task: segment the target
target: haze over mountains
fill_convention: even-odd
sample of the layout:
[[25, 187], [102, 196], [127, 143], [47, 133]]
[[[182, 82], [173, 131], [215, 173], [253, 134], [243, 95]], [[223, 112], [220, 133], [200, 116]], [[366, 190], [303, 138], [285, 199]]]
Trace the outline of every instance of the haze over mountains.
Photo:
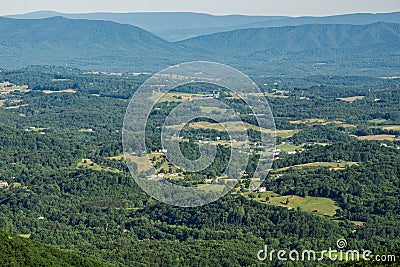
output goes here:
[[[396, 75], [400, 72], [400, 24], [381, 22], [362, 25], [379, 19], [383, 21], [396, 21], [400, 13], [360, 15], [359, 14], [320, 18], [301, 18], [305, 22], [315, 19], [322, 21], [331, 21], [332, 25], [319, 23], [294, 26], [271, 27], [242, 29], [200, 36], [177, 42], [167, 41], [139, 27], [102, 20], [70, 19], [59, 17], [40, 19], [22, 19], [0, 18], [0, 53], [1, 67], [18, 67], [39, 64], [70, 66], [94, 70], [158, 71], [172, 64], [194, 60], [211, 60], [229, 64], [249, 73], [282, 75], [301, 74], [348, 74], [371, 75], [375, 76]], [[167, 31], [182, 25], [195, 29], [199, 26], [226, 25], [234, 23], [243, 23], [253, 20], [253, 24], [262, 23], [254, 21], [260, 17], [235, 16], [219, 17], [204, 14], [176, 13], [187, 24], [167, 19], [173, 15], [169, 13], [161, 14], [158, 21], [147, 19], [155, 14], [137, 13], [135, 19], [141, 18], [142, 23], [148, 22], [147, 27], [154, 27], [166, 20], [162, 29]], [[275, 26], [287, 19], [294, 21], [301, 19], [275, 17], [269, 21], [275, 21]], [[53, 14], [40, 12], [28, 15], [39, 17]], [[351, 20], [358, 25], [338, 23]], [[93, 18], [108, 13], [90, 14]], [[121, 14], [110, 14], [119, 18], [123, 18]], [[127, 15], [125, 19], [133, 18]]]
[[171, 41], [177, 41], [197, 36], [240, 29], [267, 27], [295, 26], [307, 24], [345, 24], [364, 25], [379, 22], [400, 23], [400, 12], [376, 14], [364, 13], [339, 15], [323, 17], [298, 17], [276, 16], [256, 16], [234, 15], [218, 16], [200, 13], [178, 12], [171, 12], [113, 13], [102, 12], [96, 13], [69, 14], [50, 11], [39, 11], [30, 13], [17, 15], [10, 15], [9, 18], [26, 19], [39, 19], [60, 16], [73, 19], [106, 20], [124, 24], [128, 24], [140, 27], [157, 35], [164, 39]]

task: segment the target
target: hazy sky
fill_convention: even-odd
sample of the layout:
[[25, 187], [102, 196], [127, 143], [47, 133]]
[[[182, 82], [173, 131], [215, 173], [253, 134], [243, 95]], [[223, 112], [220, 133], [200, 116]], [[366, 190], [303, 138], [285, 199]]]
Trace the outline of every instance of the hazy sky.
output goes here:
[[51, 10], [69, 13], [96, 12], [99, 11], [120, 12], [161, 11], [187, 11], [208, 13], [215, 14], [238, 14], [261, 15], [289, 15], [294, 16], [313, 15], [317, 16], [335, 14], [363, 12], [385, 12], [400, 11], [400, 0], [139, 0], [73, 0], [0, 0], [0, 15], [23, 13], [41, 10]]

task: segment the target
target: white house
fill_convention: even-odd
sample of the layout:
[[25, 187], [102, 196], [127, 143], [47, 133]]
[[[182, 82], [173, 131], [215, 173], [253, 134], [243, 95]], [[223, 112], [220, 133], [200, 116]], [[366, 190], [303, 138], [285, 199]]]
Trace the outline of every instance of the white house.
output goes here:
[[257, 190], [261, 193], [267, 192], [266, 191], [266, 187], [261, 187]]
[[0, 182], [0, 188], [5, 188], [9, 186], [8, 182]]

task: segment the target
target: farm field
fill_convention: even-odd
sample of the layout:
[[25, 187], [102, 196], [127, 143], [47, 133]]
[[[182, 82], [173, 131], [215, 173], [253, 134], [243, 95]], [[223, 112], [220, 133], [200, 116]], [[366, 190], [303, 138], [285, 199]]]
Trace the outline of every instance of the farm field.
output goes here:
[[165, 102], [181, 102], [188, 101], [192, 99], [203, 97], [206, 95], [204, 94], [191, 94], [187, 93], [169, 92], [164, 94], [160, 92], [153, 92], [151, 99], [155, 101], [158, 99], [160, 99], [156, 102], [160, 103]]
[[77, 91], [73, 89], [66, 89], [64, 90], [56, 90], [58, 91], [50, 90], [43, 90], [42, 92], [46, 94], [61, 93], [76, 93]]
[[385, 130], [389, 130], [400, 131], [400, 125], [387, 125], [389, 126], [380, 127]]
[[380, 134], [382, 135], [377, 135], [361, 136], [356, 137], [360, 140], [376, 140], [380, 141], [385, 140], [389, 140], [394, 141], [392, 140], [397, 140], [396, 135]]
[[[333, 216], [336, 214], [336, 210], [339, 208], [333, 200], [328, 198], [318, 197], [312, 197], [308, 196], [306, 197], [302, 197], [294, 195], [286, 196], [282, 196], [271, 191], [261, 193], [252, 193], [245, 195], [254, 200], [270, 205], [284, 207], [291, 209], [299, 209], [302, 211], [320, 215]], [[248, 195], [253, 194], [254, 198]]]
[[365, 98], [365, 96], [352, 96], [354, 97], [338, 98], [338, 100], [346, 101], [344, 102], [352, 103], [356, 101], [357, 100], [361, 100]]
[[280, 149], [281, 151], [288, 152], [295, 151], [297, 149], [301, 148], [301, 146], [288, 144], [281, 144], [277, 146], [277, 149]]
[[309, 163], [297, 165], [281, 168], [272, 171], [275, 172], [280, 172], [285, 171], [291, 168], [296, 168], [315, 167], [328, 167], [332, 169], [333, 170], [341, 170], [345, 168], [347, 166], [351, 166], [359, 164], [356, 162], [312, 162], [314, 163]]

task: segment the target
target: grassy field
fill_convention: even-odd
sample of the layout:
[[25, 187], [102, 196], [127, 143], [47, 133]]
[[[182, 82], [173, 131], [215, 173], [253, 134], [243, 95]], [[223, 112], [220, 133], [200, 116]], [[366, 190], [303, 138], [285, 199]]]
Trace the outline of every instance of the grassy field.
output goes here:
[[314, 163], [309, 163], [291, 166], [274, 170], [272, 171], [275, 172], [280, 172], [285, 171], [291, 168], [295, 168], [314, 167], [328, 167], [332, 169], [333, 170], [341, 170], [345, 168], [347, 164], [349, 166], [357, 165], [359, 163], [355, 162], [338, 162], [340, 163], [334, 162], [312, 162]]
[[[320, 215], [334, 216], [339, 208], [333, 200], [328, 198], [316, 197], [312, 197], [308, 196], [303, 198], [299, 196], [294, 195], [286, 196], [281, 196], [273, 192], [269, 191], [264, 193], [249, 193], [256, 196], [253, 200], [265, 203], [265, 204], [270, 205], [285, 207], [291, 209], [298, 209], [298, 208], [302, 211]], [[245, 196], [249, 197], [248, 192]], [[269, 200], [266, 199], [269, 198]]]
[[218, 107], [206, 106], [201, 106], [200, 108], [202, 112], [206, 113], [217, 112], [225, 113], [226, 111], [226, 109], [222, 109]]
[[105, 171], [114, 173], [118, 173], [122, 171], [115, 169], [114, 169], [107, 167], [103, 167], [95, 163], [90, 159], [82, 159], [82, 161], [78, 163], [77, 168], [82, 167], [87, 168], [98, 171]]
[[326, 123], [327, 121], [323, 119], [313, 118], [309, 119], [300, 120], [292, 121], [288, 121], [292, 124], [309, 124], [320, 123], [318, 124]]
[[161, 99], [157, 101], [159, 102], [157, 103], [168, 102], [182, 102], [197, 98], [202, 97], [205, 95], [203, 94], [191, 94], [187, 93], [169, 92], [164, 94], [159, 92], [153, 92], [151, 99], [155, 101], [159, 98], [161, 97]]
[[0, 94], [2, 95], [6, 95], [12, 93], [10, 92], [18, 91], [23, 92], [27, 92], [31, 91], [28, 87], [27, 85], [21, 86], [17, 86], [14, 84], [7, 82], [2, 82], [4, 83], [0, 83]]
[[299, 148], [301, 148], [301, 146], [292, 145], [288, 144], [281, 144], [277, 146], [277, 149], [281, 149], [279, 150], [286, 152], [294, 151]]
[[202, 184], [198, 185], [198, 188], [207, 192], [221, 192], [225, 187], [225, 185], [213, 184]]
[[[199, 121], [201, 122], [194, 122], [189, 124], [189, 127], [196, 129], [213, 129], [219, 131], [225, 131], [225, 129], [222, 124], [203, 121]], [[245, 122], [242, 123], [234, 121], [236, 122], [224, 122], [224, 126], [225, 124], [230, 130], [235, 131], [239, 131], [243, 130], [243, 126], [247, 129], [261, 129], [258, 127]], [[263, 129], [260, 130], [264, 131], [268, 131], [269, 130]]]
[[[241, 131], [243, 128], [243, 124], [246, 129], [248, 129], [261, 130], [262, 132], [267, 133], [273, 133], [274, 131], [272, 130], [261, 128], [251, 124], [244, 122], [242, 124], [239, 122], [226, 122], [224, 123], [230, 130], [235, 131]], [[219, 131], [225, 131], [225, 129], [222, 125], [218, 123], [214, 123], [210, 122], [201, 121], [199, 122], [194, 122], [189, 124], [188, 126], [195, 129], [213, 129]], [[299, 132], [299, 130], [295, 129], [297, 130], [275, 130], [276, 135], [282, 138], [288, 138]], [[182, 127], [182, 125], [178, 125], [176, 126], [168, 126], [171, 127]]]
[[60, 90], [56, 91], [50, 90], [43, 90], [42, 92], [46, 94], [61, 93], [75, 93], [78, 91], [71, 89], [66, 89], [64, 90]]
[[5, 107], [5, 109], [17, 109], [21, 107], [28, 106], [28, 104], [21, 104], [23, 105], [18, 105]]
[[289, 138], [293, 136], [295, 134], [299, 132], [299, 130], [276, 130], [276, 135], [280, 137], [286, 139], [284, 138]]
[[361, 100], [365, 98], [365, 96], [352, 96], [354, 97], [338, 98], [338, 100], [346, 101], [344, 102], [352, 103], [356, 101], [357, 100]]
[[380, 134], [382, 135], [374, 135], [366, 136], [362, 136], [356, 137], [360, 140], [391, 140], [397, 140], [396, 136], [394, 135]]
[[390, 125], [382, 127], [382, 129], [387, 130], [389, 130], [400, 131], [400, 125]]
[[348, 124], [342, 121], [336, 120], [329, 121], [324, 119], [315, 118], [311, 118], [311, 119], [288, 121], [292, 124], [302, 124], [313, 125], [317, 124], [324, 125], [330, 125], [332, 124], [340, 126], [347, 128], [352, 128], [356, 127], [356, 125], [350, 124]]
[[31, 236], [31, 234], [18, 234], [18, 236], [24, 238], [29, 239]]
[[384, 119], [372, 119], [374, 120], [370, 120], [367, 122], [374, 124], [385, 124], [389, 122], [388, 120]]

